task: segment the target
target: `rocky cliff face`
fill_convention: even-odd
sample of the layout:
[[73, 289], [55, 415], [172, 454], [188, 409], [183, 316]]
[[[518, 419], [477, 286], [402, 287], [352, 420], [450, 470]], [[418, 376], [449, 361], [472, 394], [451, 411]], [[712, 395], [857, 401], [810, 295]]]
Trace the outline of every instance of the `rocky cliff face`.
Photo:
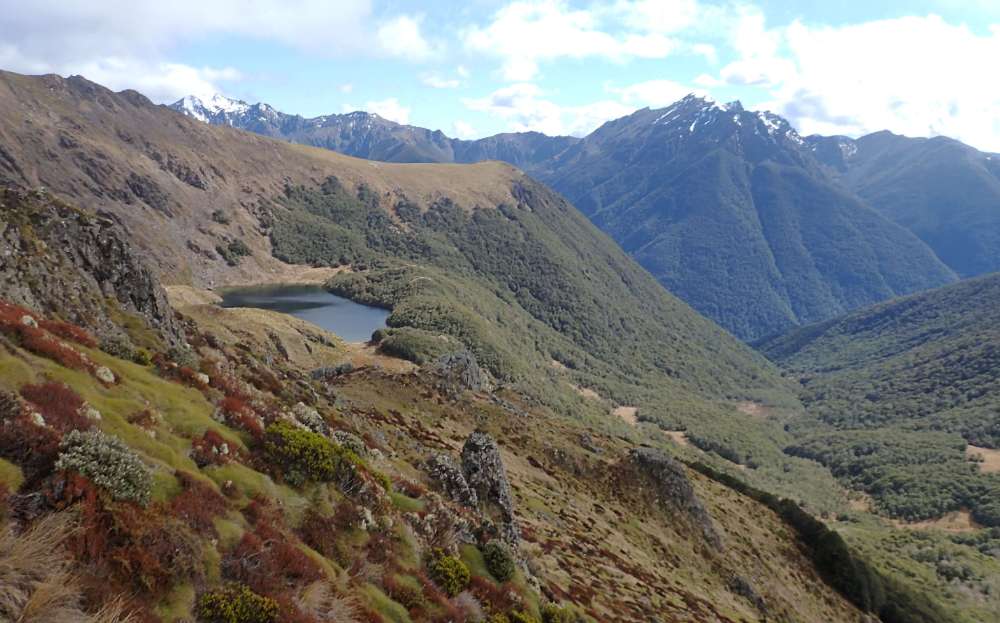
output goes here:
[[168, 345], [179, 345], [183, 339], [164, 292], [149, 269], [135, 253], [122, 228], [108, 215], [87, 213], [54, 198], [43, 191], [27, 191], [9, 188], [0, 191], [0, 299], [52, 315], [94, 331], [103, 341], [112, 341], [130, 347], [133, 341], [122, 327], [127, 316], [131, 315], [154, 332]]

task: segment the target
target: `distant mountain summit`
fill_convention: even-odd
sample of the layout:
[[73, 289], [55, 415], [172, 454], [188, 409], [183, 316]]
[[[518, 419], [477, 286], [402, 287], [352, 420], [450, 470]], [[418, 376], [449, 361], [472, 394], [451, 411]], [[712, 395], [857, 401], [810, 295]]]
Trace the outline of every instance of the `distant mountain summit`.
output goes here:
[[743, 339], [752, 339], [798, 324], [814, 322], [884, 299], [954, 281], [955, 276], [918, 237], [876, 212], [834, 180], [803, 139], [785, 119], [771, 113], [747, 111], [739, 102], [724, 104], [692, 95], [660, 110], [645, 109], [607, 123], [533, 172], [567, 197], [669, 289]]
[[840, 182], [860, 196], [883, 215], [913, 232], [932, 248], [941, 260], [963, 277], [979, 275], [1000, 270], [1000, 155], [985, 153], [948, 137], [911, 138], [884, 131], [858, 138], [810, 136], [806, 140], [814, 154]]
[[373, 113], [359, 111], [343, 114], [333, 114], [310, 118], [283, 113], [264, 103], [251, 104], [215, 94], [206, 101], [190, 95], [170, 105], [172, 109], [212, 125], [226, 125], [268, 136], [319, 147], [362, 158], [391, 162], [469, 163], [487, 160], [500, 160], [525, 168], [549, 158], [579, 140], [572, 137], [551, 137], [536, 132], [503, 134], [472, 141], [450, 138], [440, 131], [396, 123]]

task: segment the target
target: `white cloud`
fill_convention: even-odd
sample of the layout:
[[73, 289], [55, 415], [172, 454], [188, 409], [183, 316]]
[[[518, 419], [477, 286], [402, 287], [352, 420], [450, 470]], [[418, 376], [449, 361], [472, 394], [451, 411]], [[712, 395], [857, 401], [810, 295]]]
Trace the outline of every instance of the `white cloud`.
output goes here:
[[598, 57], [618, 61], [634, 58], [663, 58], [678, 48], [678, 43], [647, 21], [642, 28], [614, 23], [613, 19], [641, 22], [639, 5], [653, 11], [653, 2], [619, 2], [616, 6], [604, 5], [589, 9], [574, 9], [565, 0], [518, 0], [503, 7], [495, 13], [487, 26], [472, 26], [464, 32], [463, 39], [467, 49], [495, 57], [501, 61], [503, 74], [508, 80], [525, 81], [537, 77], [540, 63], [563, 58], [577, 58]]
[[762, 15], [746, 14], [734, 44], [740, 57], [720, 70], [719, 80], [732, 85], [758, 85], [767, 88], [771, 101], [766, 105], [787, 117], [804, 133], [841, 133], [857, 135], [885, 129], [913, 136], [947, 135], [991, 151], [1000, 151], [1000, 81], [994, 80], [992, 67], [1000, 56], [1000, 26], [993, 26], [988, 34], [977, 34], [964, 25], [950, 24], [938, 16], [906, 17], [842, 26], [811, 26], [796, 21], [786, 28], [765, 29]]
[[696, 20], [700, 10], [699, 3], [695, 0], [620, 0], [612, 7], [612, 11], [620, 15], [625, 24], [637, 30], [666, 33], [675, 33], [691, 26]]
[[354, 86], [352, 83], [345, 83], [340, 85], [338, 89], [341, 93], [345, 94], [349, 94], [353, 92]]
[[585, 135], [606, 121], [632, 112], [632, 108], [620, 102], [607, 100], [580, 106], [561, 106], [544, 97], [544, 93], [537, 85], [529, 83], [517, 83], [497, 90], [483, 98], [462, 100], [470, 110], [487, 113], [504, 121], [510, 131], [537, 131], [552, 135]]
[[113, 90], [135, 89], [156, 102], [171, 102], [191, 94], [204, 98], [225, 90], [221, 85], [242, 79], [241, 73], [233, 68], [192, 67], [184, 64], [124, 57], [105, 57], [54, 66], [36, 59], [25, 58], [12, 46], [0, 46], [0, 67], [28, 73], [58, 73], [64, 75], [78, 74]]
[[658, 79], [634, 84], [620, 88], [610, 86], [606, 87], [607, 91], [618, 95], [622, 103], [633, 108], [649, 107], [654, 108], [666, 107], [682, 98], [694, 90], [689, 87], [670, 80]]
[[476, 131], [472, 125], [462, 120], [457, 120], [453, 122], [453, 135], [460, 139], [470, 139], [476, 137]]
[[26, 73], [80, 74], [116, 89], [137, 88], [158, 102], [188, 94], [220, 91], [222, 82], [239, 79], [230, 69], [194, 67], [169, 61], [171, 50], [185, 43], [211, 37], [232, 36], [275, 43], [317, 55], [364, 54], [402, 55], [418, 61], [436, 52], [421, 34], [419, 17], [396, 16], [375, 27], [371, 0], [340, 0], [334, 5], [326, 0], [179, 0], [168, 2], [137, 2], [133, 0], [0, 0], [3, 34], [0, 43], [0, 64], [5, 69]]
[[411, 109], [403, 105], [394, 97], [390, 97], [383, 100], [374, 101], [370, 101], [366, 103], [363, 109], [369, 112], [372, 112], [386, 119], [402, 124], [408, 124]]
[[427, 86], [438, 89], [453, 89], [458, 87], [461, 85], [461, 81], [456, 78], [446, 78], [436, 74], [425, 74], [420, 77], [422, 83]]
[[360, 50], [366, 45], [367, 23], [371, 14], [371, 0], [341, 0], [334, 11], [326, 0], [179, 0], [169, 2], [137, 2], [133, 0], [32, 0], [0, 0], [0, 15], [4, 16], [4, 40], [26, 56], [42, 58], [51, 63], [65, 62], [82, 57], [149, 56], [179, 42], [217, 34], [228, 34], [278, 42], [296, 48], [317, 52]]
[[400, 15], [380, 25], [377, 31], [377, 40], [382, 50], [389, 55], [408, 60], [421, 61], [435, 56], [438, 52], [428, 41], [422, 33], [423, 16]]

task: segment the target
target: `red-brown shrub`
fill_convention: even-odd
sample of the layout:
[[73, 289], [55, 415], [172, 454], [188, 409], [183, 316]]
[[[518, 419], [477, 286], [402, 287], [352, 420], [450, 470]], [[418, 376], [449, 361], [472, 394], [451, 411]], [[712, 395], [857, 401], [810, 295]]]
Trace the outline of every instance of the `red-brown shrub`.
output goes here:
[[244, 393], [241, 385], [239, 381], [228, 374], [218, 373], [214, 374], [210, 374], [210, 386], [215, 389], [221, 391], [224, 395], [229, 396], [244, 397]]
[[508, 612], [520, 606], [521, 600], [520, 596], [507, 584], [498, 585], [487, 579], [477, 576], [472, 576], [468, 589], [484, 606], [488, 611], [497, 612]]
[[252, 532], [245, 533], [242, 539], [224, 559], [223, 570], [230, 578], [248, 585], [255, 592], [271, 596], [280, 596], [297, 586], [303, 586], [324, 577], [318, 564], [298, 547], [293, 536], [286, 533], [282, 526], [283, 521], [279, 510], [269, 500], [255, 497], [243, 511], [245, 517], [254, 528]]
[[38, 321], [39, 326], [50, 333], [57, 336], [77, 343], [90, 348], [95, 348], [97, 345], [97, 340], [87, 331], [81, 327], [70, 323], [56, 320], [47, 320], [43, 319]]
[[81, 475], [69, 475], [61, 486], [52, 489], [59, 492], [57, 508], [77, 502], [80, 510], [80, 528], [69, 536], [68, 545], [77, 560], [94, 566], [89, 576], [99, 579], [100, 586], [91, 586], [90, 591], [107, 591], [108, 595], [135, 591], [153, 597], [161, 594], [180, 578], [198, 580], [202, 577], [201, 547], [194, 535], [181, 521], [165, 513], [162, 504], [144, 508], [134, 504], [111, 502]]
[[259, 390], [269, 392], [275, 395], [280, 395], [284, 388], [283, 384], [272, 372], [264, 368], [255, 368], [249, 379], [250, 383]]
[[400, 477], [393, 480], [393, 489], [406, 495], [409, 497], [418, 499], [423, 497], [427, 492], [426, 487], [419, 483], [405, 478]]
[[[24, 317], [29, 317], [36, 325], [49, 324], [36, 314], [22, 307], [0, 301], [0, 332], [10, 337], [19, 343], [23, 348], [40, 356], [51, 359], [66, 367], [82, 370], [93, 370], [93, 364], [81, 354], [49, 333], [41, 326], [31, 326], [23, 322]], [[59, 330], [63, 329], [62, 325], [56, 325]]]
[[245, 533], [240, 541], [227, 555], [223, 562], [223, 570], [228, 577], [245, 584], [258, 593], [272, 596], [281, 595], [296, 587], [304, 586], [323, 577], [323, 573], [317, 563], [294, 544], [287, 535], [262, 524], [252, 532]]
[[222, 465], [238, 458], [238, 449], [217, 432], [213, 430], [207, 430], [202, 436], [192, 440], [192, 446], [191, 457], [200, 468], [208, 465]]
[[216, 536], [216, 531], [212, 520], [226, 511], [227, 506], [226, 499], [216, 491], [210, 485], [183, 471], [178, 471], [174, 473], [184, 489], [170, 501], [168, 507], [171, 514], [199, 533], [211, 536]]
[[388, 572], [383, 577], [381, 583], [384, 592], [392, 599], [402, 605], [413, 615], [422, 612], [426, 609], [427, 603], [421, 588], [400, 581], [394, 572]]
[[65, 367], [76, 370], [86, 370], [90, 372], [93, 368], [93, 364], [80, 353], [68, 345], [50, 336], [41, 329], [32, 327], [23, 327], [18, 331], [21, 346], [36, 355], [50, 359]]
[[233, 426], [244, 430], [249, 433], [256, 439], [262, 439], [264, 432], [263, 425], [253, 411], [242, 397], [231, 395], [224, 398], [220, 403], [219, 408], [229, 424]]
[[54, 429], [37, 425], [31, 418], [28, 413], [24, 412], [14, 418], [0, 422], [0, 456], [17, 464], [21, 467], [28, 485], [34, 484], [51, 473], [58, 454], [61, 437]]
[[246, 413], [249, 409], [244, 399], [235, 395], [231, 395], [223, 398], [219, 405], [220, 410], [227, 415], [236, 415]]
[[43, 416], [47, 425], [53, 428], [62, 436], [72, 430], [88, 430], [92, 427], [92, 423], [82, 412], [85, 402], [78, 394], [65, 384], [53, 380], [38, 384], [28, 384], [21, 387], [20, 392], [21, 396], [35, 407]]
[[310, 507], [306, 512], [298, 528], [298, 533], [301, 539], [310, 547], [324, 556], [333, 560], [342, 566], [349, 566], [350, 558], [338, 540], [337, 535], [339, 531], [333, 518], [323, 516], [314, 509]]
[[367, 557], [369, 561], [377, 564], [386, 563], [395, 558], [398, 548], [397, 543], [393, 536], [384, 532], [375, 532], [370, 537], [366, 545]]

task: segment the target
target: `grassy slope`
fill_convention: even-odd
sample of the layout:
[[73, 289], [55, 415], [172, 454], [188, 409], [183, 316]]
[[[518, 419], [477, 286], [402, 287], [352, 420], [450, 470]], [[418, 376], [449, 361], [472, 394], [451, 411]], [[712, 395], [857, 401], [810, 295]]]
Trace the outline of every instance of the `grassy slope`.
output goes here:
[[[689, 475], [726, 541], [727, 547], [720, 555], [704, 549], [695, 530], [651, 502], [634, 483], [619, 481], [624, 457], [632, 443], [589, 429], [599, 454], [582, 449], [575, 441], [587, 428], [542, 408], [531, 408], [531, 417], [518, 418], [483, 397], [467, 395], [456, 403], [441, 398], [420, 374], [397, 375], [368, 367], [336, 382], [336, 405], [323, 401], [317, 406], [331, 424], [378, 442], [385, 457], [371, 463], [396, 481], [407, 480], [414, 497], [397, 493], [391, 497], [396, 510], [383, 510], [398, 526], [406, 522], [400, 512], [424, 512], [433, 499], [423, 488], [433, 486], [420, 466], [429, 453], [446, 452], [457, 456], [463, 439], [474, 429], [485, 428], [499, 440], [514, 490], [518, 518], [524, 528], [526, 550], [551, 595], [578, 605], [595, 620], [646, 621], [652, 616], [671, 622], [711, 620], [766, 620], [753, 603], [731, 590], [731, 578], [741, 576], [766, 600], [769, 615], [796, 620], [855, 621], [860, 614], [822, 582], [782, 521], [766, 508], [693, 472]], [[165, 621], [189, 620], [194, 598], [226, 578], [221, 562], [256, 520], [249, 499], [279, 500], [280, 525], [299, 528], [308, 509], [328, 513], [346, 502], [332, 485], [284, 486], [265, 472], [259, 449], [245, 434], [210, 418], [221, 393], [210, 389], [200, 392], [161, 378], [156, 371], [85, 349], [90, 358], [113, 369], [121, 381], [107, 388], [91, 377], [12, 347], [0, 351], [0, 390], [17, 391], [23, 384], [48, 378], [63, 381], [101, 411], [100, 428], [125, 440], [154, 472], [156, 502], [170, 503], [180, 491], [173, 474], [179, 468], [220, 486], [232, 482], [225, 511], [214, 520], [218, 538], [196, 537], [204, 557], [205, 576], [195, 580], [178, 576], [155, 590], [141, 590], [137, 597]], [[330, 560], [288, 536], [323, 568], [342, 593], [355, 595], [388, 621], [430, 620], [386, 596], [379, 572], [358, 562], [372, 576], [349, 575], [340, 570], [377, 553], [403, 582], [418, 587], [417, 575], [429, 550], [405, 530], [391, 531], [387, 542], [380, 533], [338, 528], [332, 522], [324, 527], [346, 549]], [[212, 347], [198, 339], [203, 358], [222, 362], [219, 368], [242, 374], [258, 365], [253, 353], [266, 351], [266, 345], [249, 334], [237, 338], [221, 336]], [[187, 457], [191, 439], [212, 428], [256, 458], [219, 467], [198, 467]], [[152, 435], [128, 416], [148, 408], [163, 415]], [[519, 573], [506, 588], [525, 594], [529, 612], [539, 601]], [[475, 549], [462, 549], [475, 574], [491, 582]], [[272, 369], [280, 376], [298, 377], [292, 362], [276, 359]], [[104, 579], [113, 585], [129, 580], [116, 573]], [[238, 330], [242, 319], [234, 313], [229, 325]], [[170, 512], [156, 505], [153, 512]]]

